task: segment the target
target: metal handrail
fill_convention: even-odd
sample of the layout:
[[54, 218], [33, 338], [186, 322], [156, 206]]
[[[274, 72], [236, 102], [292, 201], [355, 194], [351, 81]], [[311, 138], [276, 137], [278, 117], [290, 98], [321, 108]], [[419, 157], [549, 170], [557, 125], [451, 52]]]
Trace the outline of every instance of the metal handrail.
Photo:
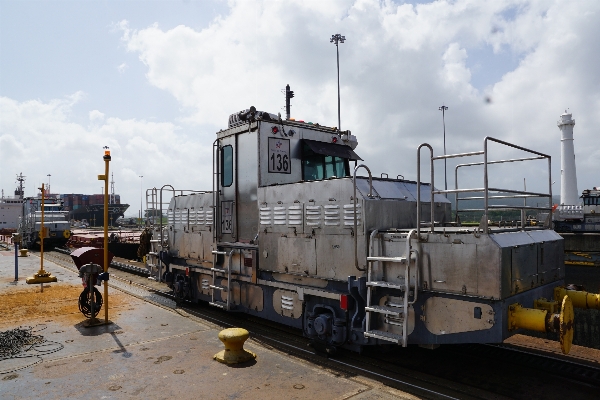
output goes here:
[[[353, 186], [354, 192], [353, 196], [354, 216], [353, 222], [354, 234], [354, 257], [355, 265], [356, 269], [363, 272], [366, 271], [366, 268], [360, 268], [358, 264], [358, 252], [357, 250], [358, 246], [357, 217], [357, 210], [356, 206], [357, 202], [357, 195], [356, 174], [358, 169], [362, 167], [366, 169], [369, 175], [369, 193], [368, 197], [371, 198], [373, 197], [372, 190], [373, 190], [372, 181], [372, 175], [370, 169], [364, 164], [360, 164], [354, 168], [353, 179]], [[363, 220], [363, 227], [364, 225], [364, 218]]]
[[[420, 284], [419, 282], [420, 278], [420, 254], [418, 250], [412, 249], [411, 240], [415, 230], [413, 229], [408, 232], [406, 245], [407, 263], [407, 276], [410, 263], [410, 257], [411, 253], [416, 253], [417, 256], [415, 262], [416, 271], [415, 274], [415, 290], [413, 300], [407, 303], [407, 305], [413, 305], [417, 300], [417, 295]], [[408, 299], [408, 293], [410, 285], [409, 280], [406, 281], [407, 292], [404, 296]], [[406, 313], [408, 314], [408, 308], [406, 308]], [[408, 315], [405, 317], [408, 318]], [[409, 275], [408, 279], [410, 279]]]
[[218, 137], [213, 143], [213, 152], [212, 156], [213, 160], [213, 174], [212, 178], [213, 200], [213, 245], [216, 250], [217, 248], [218, 238], [219, 238], [217, 229], [219, 225], [217, 223], [217, 219], [221, 217], [219, 217], [219, 199], [220, 191], [219, 187], [220, 183], [220, 151], [219, 143], [220, 141]]
[[[484, 211], [484, 215], [482, 219], [482, 231], [487, 232], [488, 211], [490, 208], [495, 209], [507, 210], [516, 209], [523, 211], [527, 209], [547, 210], [551, 212], [552, 194], [551, 167], [551, 156], [520, 146], [504, 141], [487, 136], [484, 140], [484, 160], [480, 162], [458, 164], [455, 168], [455, 189], [447, 191], [436, 191], [436, 193], [444, 192], [449, 193], [456, 193], [455, 200], [455, 209], [457, 213], [469, 211]], [[542, 193], [499, 188], [489, 188], [488, 171], [487, 165], [537, 160], [548, 159], [548, 171], [549, 193]], [[478, 166], [479, 165], [484, 165], [484, 188], [470, 189], [458, 189], [458, 169], [462, 167]], [[488, 142], [491, 141], [510, 147], [537, 155], [538, 156], [501, 160], [488, 161]], [[525, 200], [530, 197], [546, 197], [550, 200], [548, 207], [515, 206], [503, 205], [489, 205], [489, 199], [512, 198], [522, 198]], [[484, 199], [484, 209], [469, 209], [459, 210], [458, 201], [471, 200], [476, 199]], [[459, 198], [458, 193], [464, 193], [467, 192], [482, 192], [484, 196], [472, 196]], [[515, 196], [499, 195], [490, 196], [490, 191], [498, 192], [511, 193]], [[522, 227], [525, 225], [522, 217]]]
[[[175, 210], [176, 201], [175, 190], [172, 185], [167, 184], [162, 186], [160, 190], [160, 204], [161, 214], [162, 214], [163, 203], [163, 199], [162, 195], [163, 191], [167, 186], [173, 191], [174, 207]], [[160, 242], [160, 249], [162, 250], [164, 246], [164, 239], [163, 220], [161, 215], [160, 222], [159, 226]], [[162, 280], [162, 261], [159, 255], [158, 260], [158, 273], [159, 271], [158, 281], [161, 282]]]
[[[484, 212], [480, 227], [483, 232], [487, 234], [489, 209], [520, 209], [522, 214], [527, 209], [547, 210], [551, 213], [552, 191], [551, 168], [551, 157], [543, 153], [490, 137], [484, 137], [484, 150], [482, 151], [445, 155], [433, 157], [433, 148], [427, 143], [420, 144], [417, 153], [417, 234], [420, 235], [420, 224], [421, 210], [420, 187], [421, 183], [420, 174], [420, 152], [422, 147], [430, 148], [431, 188], [431, 231], [434, 232], [434, 210], [433, 206], [434, 194], [446, 194], [455, 193], [455, 209], [457, 213], [476, 210]], [[488, 165], [535, 160], [548, 159], [548, 193], [542, 193], [523, 190], [504, 189], [489, 186]], [[452, 158], [465, 157], [483, 155], [484, 161], [460, 164], [455, 167], [455, 189], [434, 190], [434, 172], [433, 161]], [[458, 189], [458, 169], [462, 167], [484, 165], [484, 186], [480, 188]], [[488, 145], [489, 141], [494, 142], [523, 151], [534, 154], [536, 156], [503, 160], [489, 160]], [[549, 207], [537, 207], [527, 206], [525, 202], [523, 206], [495, 205], [489, 205], [489, 199], [512, 198], [523, 198], [526, 203], [528, 197], [549, 197]], [[473, 200], [476, 199], [484, 199], [484, 209], [459, 210], [458, 204], [460, 200]], [[458, 193], [479, 193], [483, 193], [483, 196], [472, 196], [460, 198]], [[515, 196], [501, 195], [490, 196], [490, 191], [495, 192], [513, 193]]]
[[431, 196], [430, 202], [431, 224], [431, 232], [434, 232], [434, 195], [433, 191], [434, 185], [434, 177], [433, 150], [432, 146], [427, 143], [423, 143], [418, 147], [417, 154], [417, 235], [420, 239], [421, 215], [421, 180], [420, 161], [421, 159], [420, 152], [423, 146], [429, 148], [431, 157], [430, 158], [430, 181], [431, 188], [430, 192]]

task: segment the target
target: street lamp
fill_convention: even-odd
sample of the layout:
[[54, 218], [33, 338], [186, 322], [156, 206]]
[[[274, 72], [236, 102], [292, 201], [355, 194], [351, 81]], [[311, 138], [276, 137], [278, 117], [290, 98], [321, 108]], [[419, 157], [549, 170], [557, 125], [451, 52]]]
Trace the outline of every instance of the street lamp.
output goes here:
[[139, 176], [141, 180], [140, 185], [140, 225], [142, 222], [142, 213], [143, 208], [142, 204], [143, 194], [143, 176]]
[[[441, 110], [443, 115], [443, 145], [444, 157], [446, 154], [446, 144], [445, 123], [445, 111], [449, 109], [448, 108], [448, 107], [444, 105], [438, 108]], [[445, 190], [447, 191], [447, 160], [445, 157], [444, 161], [445, 165]], [[446, 194], [446, 199], [447, 197], [447, 193]]]
[[335, 43], [336, 47], [337, 61], [337, 72], [338, 94], [338, 131], [341, 131], [340, 106], [340, 94], [339, 71], [339, 48], [338, 43], [342, 43], [346, 40], [345, 36], [343, 36], [340, 34], [333, 34], [330, 40], [330, 43]]

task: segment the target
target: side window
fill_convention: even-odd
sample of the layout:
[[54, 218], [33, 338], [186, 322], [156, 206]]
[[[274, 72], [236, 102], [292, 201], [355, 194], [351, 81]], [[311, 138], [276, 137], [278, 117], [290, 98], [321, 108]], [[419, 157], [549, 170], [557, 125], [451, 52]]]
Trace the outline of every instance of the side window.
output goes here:
[[303, 144], [303, 154], [302, 158], [303, 174], [303, 180], [307, 181], [316, 180], [322, 180], [324, 176], [323, 165], [323, 156], [315, 153], [305, 144]]
[[221, 183], [223, 187], [228, 187], [232, 185], [233, 181], [233, 149], [231, 145], [227, 145], [229, 146], [224, 146], [221, 150]]
[[302, 158], [303, 176], [303, 180], [307, 181], [328, 179], [334, 177], [345, 177], [350, 176], [349, 171], [349, 164], [347, 159], [341, 158], [336, 156], [317, 154], [311, 148], [305, 144], [303, 144], [303, 154]]

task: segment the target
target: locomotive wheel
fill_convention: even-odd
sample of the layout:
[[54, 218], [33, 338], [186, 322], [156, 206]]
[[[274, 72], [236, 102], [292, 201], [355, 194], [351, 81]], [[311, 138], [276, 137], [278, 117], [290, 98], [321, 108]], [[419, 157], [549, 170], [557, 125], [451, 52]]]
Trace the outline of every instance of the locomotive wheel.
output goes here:
[[[82, 292], [79, 297], [79, 310], [88, 318], [95, 318], [98, 314], [102, 306], [103, 302], [102, 296], [98, 289], [94, 287], [91, 293], [88, 286]], [[94, 316], [91, 315], [91, 304], [92, 300], [94, 303]]]
[[572, 344], [574, 329], [573, 330], [574, 318], [574, 313], [571, 299], [567, 296], [564, 296], [562, 303], [560, 315], [560, 329], [559, 336], [561, 347], [563, 354], [568, 354], [570, 350]]

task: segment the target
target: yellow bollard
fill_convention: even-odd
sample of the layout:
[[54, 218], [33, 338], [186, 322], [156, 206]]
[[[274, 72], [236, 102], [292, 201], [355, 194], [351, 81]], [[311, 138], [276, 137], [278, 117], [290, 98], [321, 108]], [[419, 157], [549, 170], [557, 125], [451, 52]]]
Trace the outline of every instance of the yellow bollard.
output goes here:
[[28, 257], [28, 249], [19, 249], [20, 255], [19, 253], [19, 257]]
[[[508, 315], [508, 330], [525, 329], [541, 332], [558, 332], [563, 354], [568, 354], [572, 345], [574, 313], [572, 303], [569, 296], [564, 296], [561, 304], [560, 313], [555, 313], [551, 312], [546, 309], [526, 308], [518, 303], [513, 304], [509, 306]], [[541, 299], [542, 304], [536, 303], [536, 307], [548, 303], [545, 299]]]
[[560, 286], [554, 289], [554, 296], [555, 300], [562, 299], [565, 295], [570, 297], [575, 308], [590, 309], [596, 309], [600, 310], [600, 294], [596, 294], [583, 291], [569, 290], [564, 287]]
[[214, 355], [213, 360], [214, 359], [222, 363], [231, 364], [236, 364], [246, 362], [256, 358], [256, 354], [252, 352], [243, 349], [243, 345], [249, 336], [249, 332], [242, 328], [229, 328], [221, 331], [218, 336], [225, 346], [225, 349]]

